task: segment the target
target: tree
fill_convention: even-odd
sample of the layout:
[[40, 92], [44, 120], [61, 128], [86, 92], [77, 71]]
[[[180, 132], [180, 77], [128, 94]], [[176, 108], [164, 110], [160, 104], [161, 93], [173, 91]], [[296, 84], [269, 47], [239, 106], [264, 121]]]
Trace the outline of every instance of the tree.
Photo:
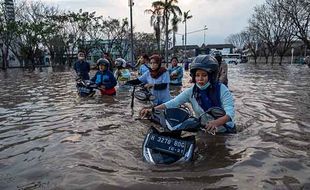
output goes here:
[[[292, 28], [292, 24], [289, 20], [286, 15], [279, 10], [279, 6], [275, 3], [267, 3], [269, 4], [262, 5], [255, 8], [255, 12], [252, 19], [250, 19], [250, 26], [258, 35], [262, 39], [264, 44], [268, 49], [268, 51], [264, 51], [267, 64], [269, 55], [271, 55], [271, 64], [273, 64], [276, 53], [280, 53], [280, 60], [279, 64], [281, 64], [283, 56], [290, 46], [292, 42], [293, 37]], [[279, 52], [280, 45], [282, 50]]]
[[279, 55], [280, 59], [279, 63], [281, 66], [284, 55], [291, 49], [293, 38], [294, 40], [294, 26], [289, 16], [285, 11], [281, 11], [281, 5], [276, 1], [278, 0], [269, 0], [266, 4], [270, 6], [271, 11], [275, 17], [276, 18], [274, 24], [277, 29], [275, 35], [278, 36], [280, 42], [279, 43], [277, 48], [276, 49], [276, 53]]
[[[123, 44], [128, 37], [128, 33], [127, 33], [129, 25], [128, 20], [126, 19], [122, 19], [124, 20], [120, 21], [116, 19], [109, 18], [109, 19], [104, 21], [103, 24], [105, 27], [103, 31], [108, 41], [108, 47], [104, 50], [107, 52], [111, 52], [111, 51], [113, 47], [117, 49], [121, 54], [123, 56], [127, 54], [128, 52], [128, 47], [127, 48], [127, 52], [123, 52], [123, 45], [126, 45], [126, 44]], [[126, 42], [127, 44], [127, 46], [128, 46], [128, 42]]]
[[141, 55], [145, 53], [146, 54], [150, 55], [156, 52], [157, 47], [156, 43], [157, 39], [155, 38], [153, 34], [145, 33], [141, 33], [139, 32], [134, 34], [135, 42], [137, 42], [133, 45], [135, 45], [134, 49], [135, 49], [137, 55]]
[[182, 22], [184, 23], [185, 31], [185, 38], [184, 43], [185, 41], [185, 48], [184, 46], [185, 50], [185, 52], [184, 50], [185, 54], [185, 58], [186, 56], [186, 52], [187, 38], [187, 20], [192, 18], [194, 16], [190, 15], [189, 14], [190, 10], [188, 10], [188, 11], [183, 13], [183, 21]]
[[1, 47], [2, 61], [2, 69], [6, 70], [8, 66], [9, 48], [14, 40], [15, 35], [18, 25], [18, 23], [7, 16], [5, 5], [5, 2], [1, 2], [0, 5], [0, 40], [1, 44], [0, 49]]
[[255, 30], [249, 27], [244, 31], [240, 33], [241, 38], [243, 38], [245, 43], [244, 45], [245, 49], [249, 51], [251, 55], [252, 56], [253, 56], [255, 64], [257, 63], [257, 59], [259, 55], [258, 52], [259, 41], [258, 35]]
[[176, 43], [176, 39], [175, 34], [176, 34], [178, 30], [178, 26], [179, 22], [180, 22], [182, 21], [180, 17], [178, 17], [175, 15], [171, 20], [171, 21], [173, 36], [172, 41], [173, 39], [173, 47], [174, 53], [173, 51], [174, 55], [176, 52], [175, 47], [174, 49]]
[[156, 1], [152, 3], [152, 7], [156, 7], [161, 10], [162, 10], [163, 14], [165, 29], [165, 62], [168, 63], [168, 48], [169, 36], [168, 38], [169, 32], [169, 20], [171, 15], [182, 15], [182, 11], [181, 10], [175, 3], [178, 3], [178, 0], [163, 0], [161, 1]]
[[[295, 32], [296, 37], [303, 41], [306, 46], [306, 47], [310, 48], [310, 1], [308, 0], [277, 0], [276, 2], [279, 7], [279, 9], [285, 13], [289, 18], [288, 20], [293, 23], [296, 30], [296, 34]], [[273, 2], [273, 0], [272, 1], [268, 0], [268, 2]]]
[[234, 45], [239, 50], [243, 49], [245, 45], [245, 39], [243, 35], [241, 34], [243, 33], [238, 33], [236, 34], [232, 34], [227, 37], [225, 41], [229, 43]]
[[146, 8], [145, 13], [151, 14], [150, 25], [153, 26], [154, 32], [155, 32], [155, 36], [157, 44], [157, 50], [160, 54], [161, 48], [161, 31], [163, 24], [164, 26], [163, 19], [162, 10], [160, 8], [152, 6], [152, 9], [147, 9]]

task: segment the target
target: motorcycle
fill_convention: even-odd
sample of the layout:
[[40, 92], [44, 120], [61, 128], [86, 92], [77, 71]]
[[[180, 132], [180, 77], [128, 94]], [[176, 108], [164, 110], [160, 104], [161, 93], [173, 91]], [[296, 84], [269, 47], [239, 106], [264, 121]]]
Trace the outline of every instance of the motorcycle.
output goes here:
[[[155, 97], [148, 89], [144, 87], [144, 84], [141, 84], [137, 85], [131, 85], [129, 86], [133, 86], [133, 90], [131, 96], [131, 108], [133, 108], [134, 104], [134, 100], [135, 98], [140, 101], [145, 103], [149, 103], [149, 101], [152, 105], [152, 101], [156, 98]], [[128, 83], [127, 85], [129, 85]]]
[[205, 131], [205, 129], [203, 128], [208, 121], [213, 120], [226, 115], [225, 111], [221, 108], [212, 108], [208, 110], [197, 118], [192, 116], [189, 110], [184, 108], [171, 108], [163, 111], [153, 110], [151, 115], [150, 120], [158, 124], [159, 124], [160, 131], [154, 127], [151, 128], [146, 135], [142, 147], [142, 151], [144, 160], [152, 164], [159, 164], [168, 165], [176, 163], [182, 163], [192, 161], [196, 144], [195, 135], [192, 135], [184, 137], [182, 136], [182, 132], [192, 132]]
[[84, 97], [91, 97], [96, 93], [95, 89], [98, 89], [97, 85], [91, 81], [89, 80], [83, 80], [79, 78], [77, 79], [76, 80], [76, 86], [79, 96]]

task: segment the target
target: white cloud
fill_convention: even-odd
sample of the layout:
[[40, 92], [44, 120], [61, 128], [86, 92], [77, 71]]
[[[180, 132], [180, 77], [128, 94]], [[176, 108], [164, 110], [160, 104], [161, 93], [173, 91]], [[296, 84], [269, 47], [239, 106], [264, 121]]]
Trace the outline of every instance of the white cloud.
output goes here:
[[[224, 43], [225, 38], [230, 34], [239, 32], [247, 26], [247, 22], [253, 12], [254, 6], [265, 2], [265, 0], [179, 0], [179, 6], [183, 12], [189, 10], [191, 15], [193, 15], [192, 19], [188, 21], [188, 32], [202, 29], [205, 25], [209, 28], [206, 32], [206, 43]], [[76, 11], [81, 8], [86, 11], [95, 11], [99, 14], [105, 16], [103, 17], [122, 18], [129, 17], [129, 13], [128, 0], [43, 0], [43, 1], [57, 5], [63, 9]], [[153, 32], [153, 31], [149, 23], [150, 15], [144, 13], [144, 10], [150, 8], [153, 0], [134, 0], [135, 5], [133, 7], [133, 20], [136, 31]], [[195, 44], [202, 45], [204, 38], [204, 32], [203, 31], [188, 35], [188, 44]], [[184, 26], [181, 22], [178, 33], [184, 33]], [[177, 39], [177, 43], [181, 45], [181, 35]]]

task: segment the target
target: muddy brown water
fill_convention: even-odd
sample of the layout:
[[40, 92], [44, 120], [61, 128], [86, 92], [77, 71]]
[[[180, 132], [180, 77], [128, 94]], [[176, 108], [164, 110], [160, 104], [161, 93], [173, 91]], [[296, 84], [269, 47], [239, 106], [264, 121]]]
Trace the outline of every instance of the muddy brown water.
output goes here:
[[[133, 112], [130, 107], [130, 89], [119, 89], [116, 97], [105, 97], [81, 98], [77, 96], [74, 80], [70, 70], [57, 68], [45, 68], [31, 72], [20, 69], [12, 69], [0, 72], [0, 189], [147, 189], [289, 189], [310, 189], [310, 69], [303, 65], [293, 65], [275, 66], [238, 64], [240, 65], [229, 65], [229, 87], [234, 95], [238, 130], [237, 134], [225, 136], [213, 136], [199, 133], [197, 137], [198, 150], [192, 163], [170, 166], [153, 166], [143, 161], [141, 153], [141, 144], [151, 122], [136, 120], [139, 109], [144, 105], [136, 100]], [[190, 86], [188, 73], [186, 72], [184, 87]], [[173, 88], [173, 95], [179, 93]]]

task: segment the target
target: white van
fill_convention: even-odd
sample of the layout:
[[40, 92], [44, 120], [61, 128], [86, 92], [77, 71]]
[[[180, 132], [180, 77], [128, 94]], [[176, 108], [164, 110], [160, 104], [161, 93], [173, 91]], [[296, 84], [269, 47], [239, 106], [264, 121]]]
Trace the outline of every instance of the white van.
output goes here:
[[230, 64], [234, 64], [236, 65], [240, 63], [241, 61], [241, 54], [224, 54], [223, 53], [222, 58], [226, 63]]

